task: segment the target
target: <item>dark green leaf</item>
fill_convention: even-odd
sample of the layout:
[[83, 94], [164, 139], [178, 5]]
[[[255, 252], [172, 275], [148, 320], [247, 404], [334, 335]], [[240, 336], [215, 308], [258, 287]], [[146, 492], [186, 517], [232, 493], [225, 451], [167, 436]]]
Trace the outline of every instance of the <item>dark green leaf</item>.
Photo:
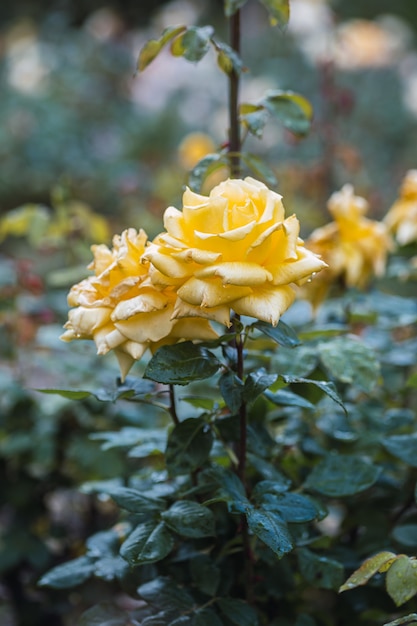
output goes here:
[[373, 350], [372, 350], [357, 338], [350, 336], [342, 336], [318, 344], [317, 349], [321, 360], [324, 366], [332, 377], [342, 382], [352, 384], [366, 392], [370, 393], [377, 383], [380, 375], [380, 366]]
[[143, 71], [158, 55], [166, 43], [178, 35], [185, 30], [186, 26], [181, 26], [177, 27], [169, 27], [164, 30], [160, 39], [156, 40], [149, 40], [143, 47], [140, 52], [137, 65], [138, 71]]
[[264, 391], [264, 395], [274, 404], [281, 406], [294, 406], [302, 408], [313, 409], [315, 408], [314, 404], [313, 404], [301, 396], [290, 391], [285, 389], [281, 389], [276, 392], [273, 392], [269, 390]]
[[264, 97], [261, 102], [270, 113], [279, 119], [282, 124], [290, 131], [298, 135], [305, 135], [310, 129], [313, 112], [312, 107], [309, 101], [299, 94], [290, 91], [270, 90]]
[[227, 74], [230, 74], [233, 70], [236, 74], [240, 74], [244, 69], [242, 60], [236, 51], [227, 44], [221, 42], [214, 44], [217, 52], [217, 59], [219, 67]]
[[399, 606], [411, 599], [417, 592], [417, 560], [413, 557], [409, 557], [405, 555], [399, 555], [388, 571], [386, 577], [386, 588], [388, 593], [396, 605]]
[[220, 618], [213, 610], [207, 608], [196, 611], [194, 618], [193, 626], [223, 626], [224, 622]]
[[290, 11], [289, 0], [260, 0], [264, 5], [267, 9], [270, 15], [272, 23], [277, 25], [281, 28], [285, 27], [289, 20]]
[[194, 602], [192, 597], [185, 589], [178, 586], [169, 578], [160, 576], [142, 585], [138, 589], [139, 595], [147, 602], [159, 608], [166, 610], [176, 610], [177, 612], [189, 610], [193, 606]]
[[251, 325], [250, 328], [255, 328], [259, 330], [264, 334], [277, 343], [283, 346], [290, 347], [294, 347], [300, 344], [300, 341], [292, 328], [281, 320], [280, 320], [277, 326], [273, 327], [272, 325], [262, 321], [259, 321]]
[[245, 511], [246, 518], [249, 530], [261, 540], [280, 558], [285, 554], [291, 551], [293, 547], [291, 537], [285, 521], [280, 515], [262, 508], [257, 509], [252, 506]]
[[256, 484], [252, 492], [253, 498], [258, 501], [262, 501], [264, 494], [277, 494], [279, 495], [285, 493], [290, 488], [291, 484], [290, 480], [283, 475], [280, 480], [264, 480], [257, 483]]
[[240, 513], [245, 512], [246, 509], [250, 504], [246, 496], [245, 488], [240, 480], [234, 472], [220, 467], [214, 467], [207, 471], [206, 475], [211, 479], [220, 487], [215, 499], [217, 500], [226, 502], [229, 510], [234, 513]]
[[101, 446], [103, 450], [107, 450], [119, 447], [131, 447], [139, 444], [152, 442], [152, 445], [157, 445], [166, 442], [166, 429], [150, 429], [134, 427], [124, 427], [117, 431], [106, 431], [90, 434], [90, 439], [104, 442]]
[[228, 161], [224, 154], [213, 153], [207, 155], [196, 164], [190, 174], [188, 180], [188, 184], [191, 190], [195, 192], [200, 192], [203, 183], [208, 176], [219, 169], [228, 165]]
[[279, 470], [270, 462], [264, 459], [257, 455], [250, 453], [248, 453], [247, 457], [250, 464], [265, 480], [269, 481], [280, 482], [285, 479]]
[[314, 468], [308, 477], [306, 482], [306, 486], [322, 494], [332, 497], [341, 497], [350, 496], [363, 491], [372, 486], [376, 481], [382, 469], [361, 457], [353, 455], [346, 455], [330, 454]]
[[216, 593], [220, 582], [221, 574], [220, 568], [215, 563], [207, 554], [201, 554], [191, 559], [190, 564], [190, 570], [193, 581], [201, 592], [213, 597]]
[[312, 585], [318, 588], [338, 590], [342, 583], [344, 576], [344, 568], [342, 564], [335, 560], [327, 557], [318, 555], [306, 548], [302, 548], [297, 551], [299, 566], [302, 576]]
[[256, 610], [251, 606], [242, 600], [233, 598], [219, 598], [216, 602], [220, 610], [231, 622], [237, 626], [257, 626], [259, 622]]
[[383, 626], [410, 626], [413, 624], [417, 624], [417, 613], [413, 613], [406, 616], [403, 616], [399, 618], [384, 624]]
[[168, 346], [162, 346], [155, 354], [146, 367], [144, 375], [145, 377], [160, 383], [185, 385], [190, 382], [207, 378], [215, 374], [221, 365], [214, 354], [204, 348], [189, 341], [181, 343]]
[[219, 385], [222, 396], [231, 412], [236, 414], [239, 410], [243, 399], [243, 383], [235, 373], [229, 370], [228, 370], [223, 374], [222, 374], [219, 380]]
[[413, 433], [409, 434], [395, 435], [381, 439], [382, 444], [388, 452], [408, 465], [412, 467], [417, 467], [417, 433]]
[[240, 119], [243, 124], [251, 134], [259, 138], [262, 137], [264, 128], [268, 118], [268, 113], [264, 106], [255, 104], [244, 103], [239, 106], [239, 115]]
[[253, 372], [249, 373], [245, 381], [243, 392], [243, 399], [248, 403], [253, 403], [259, 395], [274, 383], [277, 379], [277, 374], [268, 374], [264, 368], [260, 368]]
[[299, 377], [283, 375], [282, 377], [284, 381], [288, 384], [307, 383], [314, 385], [322, 391], [327, 395], [343, 409], [346, 414], [346, 409], [344, 405], [342, 400], [337, 392], [334, 384], [330, 382], [304, 378], [305, 377]]
[[285, 493], [277, 494], [264, 492], [258, 500], [259, 506], [266, 510], [278, 513], [286, 522], [293, 523], [305, 523], [317, 519], [318, 515], [316, 507], [308, 497], [295, 493]]
[[130, 570], [128, 563], [120, 556], [114, 556], [112, 557], [109, 556], [98, 559], [95, 564], [94, 576], [108, 582], [118, 579], [122, 581]]
[[199, 468], [205, 463], [209, 456], [213, 442], [213, 437], [211, 429], [202, 418], [188, 418], [175, 426], [169, 436], [166, 451], [166, 462], [169, 473], [173, 476], [187, 474]]
[[88, 538], [86, 542], [87, 552], [87, 556], [96, 558], [104, 556], [113, 556], [118, 554], [121, 539], [119, 534], [113, 529], [112, 530], [98, 532]]
[[82, 614], [78, 622], [79, 626], [128, 626], [132, 624], [130, 617], [126, 612], [116, 607], [112, 603], [102, 603], [92, 607]]
[[125, 559], [132, 565], [136, 565], [160, 561], [170, 553], [174, 545], [174, 539], [163, 522], [157, 523], [149, 521], [140, 524], [135, 528], [122, 545], [120, 552], [121, 556]]
[[246, 4], [247, 0], [225, 0], [224, 8], [226, 17], [230, 17], [238, 10]]
[[174, 56], [182, 56], [186, 59], [192, 62], [197, 62], [203, 58], [208, 51], [210, 46], [210, 41], [213, 34], [213, 28], [210, 26], [204, 26], [202, 27], [190, 26], [172, 42], [171, 51]]
[[152, 499], [145, 496], [140, 492], [133, 488], [121, 487], [114, 487], [105, 492], [122, 508], [134, 513], [150, 515], [158, 513], [166, 508], [166, 503], [162, 500]]
[[167, 526], [180, 535], [187, 537], [196, 538], [215, 535], [215, 522], [213, 514], [210, 509], [196, 502], [183, 500], [176, 502], [166, 511], [161, 514], [161, 516]]
[[241, 156], [242, 160], [256, 177], [262, 180], [269, 186], [273, 187], [277, 185], [278, 183], [277, 179], [274, 173], [266, 164], [263, 159], [255, 155], [248, 153], [242, 153]]
[[38, 584], [41, 586], [46, 586], [58, 589], [74, 587], [82, 583], [92, 576], [95, 568], [94, 561], [90, 558], [86, 556], [83, 556], [55, 567], [42, 576]]
[[404, 524], [396, 526], [393, 530], [392, 535], [393, 539], [402, 545], [408, 548], [417, 548], [417, 524]]

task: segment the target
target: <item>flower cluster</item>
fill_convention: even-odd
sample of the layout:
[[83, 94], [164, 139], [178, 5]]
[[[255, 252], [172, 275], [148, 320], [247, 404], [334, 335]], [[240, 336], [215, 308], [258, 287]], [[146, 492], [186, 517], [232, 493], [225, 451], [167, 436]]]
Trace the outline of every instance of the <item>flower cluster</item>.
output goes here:
[[251, 316], [275, 325], [295, 299], [294, 285], [299, 285], [327, 265], [318, 256], [306, 248], [299, 236], [299, 222], [294, 214], [286, 219], [281, 197], [253, 178], [226, 180], [216, 186], [207, 197], [188, 190], [184, 192], [182, 212], [170, 206], [164, 216], [165, 230], [150, 243], [142, 230], [129, 229], [114, 238], [112, 250], [103, 245], [93, 246], [94, 260], [90, 267], [95, 273], [71, 288], [67, 302], [72, 306], [62, 339], [94, 339], [99, 355], [114, 349], [124, 378], [134, 362], [142, 357], [148, 347], [153, 352], [162, 345], [185, 340], [204, 341], [218, 336], [208, 321], [215, 321], [230, 327], [231, 312]]
[[329, 266], [305, 291], [306, 296], [315, 307], [323, 300], [332, 284], [338, 281], [345, 287], [365, 288], [373, 276], [382, 276], [385, 270], [388, 252], [392, 249], [392, 241], [386, 225], [382, 222], [371, 220], [365, 217], [369, 207], [367, 202], [364, 198], [355, 195], [352, 185], [346, 184], [342, 189], [331, 196], [328, 203], [328, 208], [335, 220], [313, 232], [306, 242], [310, 249], [321, 256]]
[[400, 196], [390, 209], [384, 219], [385, 224], [394, 235], [396, 240], [401, 247], [417, 241], [417, 170], [409, 170], [404, 179], [400, 191]]

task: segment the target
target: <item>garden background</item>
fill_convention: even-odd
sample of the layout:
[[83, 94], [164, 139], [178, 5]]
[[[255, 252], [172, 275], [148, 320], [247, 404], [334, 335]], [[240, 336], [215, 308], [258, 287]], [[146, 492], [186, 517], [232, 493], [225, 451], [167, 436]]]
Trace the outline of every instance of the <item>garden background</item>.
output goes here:
[[[128, 595], [103, 575], [74, 590], [37, 587], [38, 579], [54, 566], [82, 555], [86, 538], [117, 523], [119, 511], [111, 499], [96, 497], [98, 481], [109, 481], [142, 465], [143, 451], [126, 454], [127, 440], [107, 440], [104, 433], [117, 429], [128, 438], [130, 427], [136, 426], [136, 404], [103, 402], [116, 396], [117, 363], [112, 355], [98, 358], [94, 345], [84, 342], [67, 345], [58, 340], [68, 312], [66, 297], [70, 286], [85, 276], [92, 243], [111, 243], [111, 235], [131, 226], [145, 228], [151, 238], [158, 233], [164, 208], [179, 205], [189, 172], [199, 159], [227, 143], [227, 86], [210, 53], [197, 65], [164, 52], [142, 73], [136, 73], [137, 56], [144, 43], [172, 24], [211, 24], [227, 40], [222, 1], [108, 2], [79, 1], [75, 2], [5, 2], [0, 8], [0, 463], [3, 481], [0, 490], [0, 621], [3, 626], [73, 625], [85, 610], [107, 598], [109, 585], [123, 610], [130, 610]], [[348, 182], [370, 203], [369, 218], [381, 220], [397, 197], [406, 171], [417, 167], [417, 5], [410, 0], [391, 2], [379, 0], [292, 0], [289, 26], [283, 31], [269, 26], [267, 13], [259, 3], [249, 2], [242, 10], [242, 57], [250, 70], [242, 76], [242, 97], [254, 100], [269, 87], [298, 91], [314, 105], [314, 120], [310, 131], [303, 139], [269, 121], [262, 139], [248, 137], [249, 148], [266, 161], [289, 210], [299, 216], [303, 236], [330, 220], [326, 206], [329, 196]], [[399, 280], [404, 263], [398, 258], [379, 287], [411, 304], [401, 310], [409, 339], [409, 324], [414, 318], [415, 282]], [[411, 554], [417, 546], [417, 534], [397, 535], [393, 547]], [[84, 390], [78, 401], [61, 395], [38, 393], [37, 388]], [[387, 298], [378, 305], [386, 318], [400, 316], [398, 301]], [[414, 329], [408, 357], [391, 361], [411, 373], [415, 363]], [[364, 624], [382, 623], [381, 616], [395, 611], [383, 600], [378, 617], [365, 617]], [[350, 435], [334, 435], [335, 425], [326, 423], [321, 429], [340, 446]], [[413, 432], [415, 415], [399, 425]], [[96, 396], [84, 392], [96, 385]], [[205, 188], [217, 181], [215, 172]]]

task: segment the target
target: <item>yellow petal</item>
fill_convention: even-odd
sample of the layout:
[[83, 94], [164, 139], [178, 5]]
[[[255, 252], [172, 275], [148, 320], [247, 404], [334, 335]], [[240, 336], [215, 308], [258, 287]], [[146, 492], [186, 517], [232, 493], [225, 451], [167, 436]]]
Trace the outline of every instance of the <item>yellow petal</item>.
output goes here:
[[207, 341], [218, 338], [218, 335], [207, 321], [208, 320], [195, 318], [187, 318], [176, 321], [172, 330], [170, 336], [175, 338], [189, 340], [194, 340]]
[[70, 310], [68, 315], [69, 319], [69, 322], [73, 328], [75, 334], [81, 337], [92, 338], [95, 330], [104, 325], [110, 320], [111, 309], [103, 307], [92, 308], [78, 307], [78, 308]]
[[194, 273], [197, 278], [208, 278], [217, 276], [222, 279], [223, 284], [248, 286], [259, 285], [272, 280], [273, 276], [270, 272], [256, 263], [242, 262], [224, 262], [226, 263], [215, 264]]
[[221, 259], [222, 255], [220, 252], [213, 252], [199, 249], [195, 248], [191, 248], [177, 253], [173, 253], [173, 257], [178, 260], [184, 262], [194, 262], [203, 265], [208, 265], [216, 262]]
[[122, 301], [116, 306], [111, 316], [112, 321], [126, 320], [139, 313], [146, 313], [164, 309], [168, 304], [167, 297], [160, 292], [154, 289], [152, 292], [146, 292], [128, 300]]
[[[274, 285], [287, 285], [291, 283], [295, 283], [327, 267], [327, 264], [317, 256], [309, 251], [303, 249], [303, 255], [298, 260], [285, 262], [275, 266], [267, 266], [273, 276], [273, 280], [272, 281]], [[301, 250], [299, 247], [299, 253]]]
[[123, 351], [130, 355], [134, 359], [138, 361], [143, 355], [146, 351], [149, 346], [149, 343], [139, 343], [131, 341], [126, 341], [123, 345]]
[[102, 333], [97, 333], [94, 337], [97, 347], [97, 352], [99, 355], [103, 355], [115, 348], [118, 347], [126, 341], [125, 335], [118, 330], [113, 327], [112, 332], [107, 332], [104, 337]]
[[294, 290], [288, 286], [281, 287], [265, 288], [260, 287], [250, 295], [233, 302], [233, 307], [236, 313], [243, 315], [247, 315], [272, 324], [276, 326], [282, 314], [290, 307], [294, 300], [295, 296]]
[[173, 323], [171, 317], [173, 311], [172, 307], [168, 307], [161, 311], [156, 311], [148, 313], [141, 313], [134, 316], [127, 320], [123, 320], [115, 322], [115, 327], [128, 339], [137, 343], [155, 342], [168, 335], [172, 329]]
[[230, 309], [228, 306], [212, 307], [210, 308], [206, 307], [194, 306], [185, 302], [178, 297], [173, 312], [172, 319], [178, 319], [186, 317], [196, 317], [209, 319], [215, 321], [228, 327], [230, 326]]
[[118, 361], [119, 367], [121, 374], [121, 381], [124, 382], [127, 375], [134, 363], [135, 359], [125, 352], [118, 349], [114, 351]]
[[164, 275], [175, 278], [187, 278], [192, 272], [192, 266], [188, 263], [181, 262], [174, 259], [172, 255], [164, 254], [155, 249], [147, 253], [147, 257], [155, 268]]
[[186, 302], [195, 306], [208, 307], [218, 307], [233, 301], [238, 298], [248, 295], [252, 290], [248, 287], [244, 287], [228, 285], [223, 285], [219, 279], [213, 279], [201, 280], [192, 276], [177, 292], [177, 296]]

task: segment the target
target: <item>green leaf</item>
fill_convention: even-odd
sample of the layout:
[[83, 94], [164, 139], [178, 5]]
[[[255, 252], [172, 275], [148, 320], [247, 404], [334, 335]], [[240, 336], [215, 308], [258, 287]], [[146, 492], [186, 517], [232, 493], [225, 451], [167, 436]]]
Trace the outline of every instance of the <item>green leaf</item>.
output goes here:
[[288, 384], [306, 383], [311, 384], [317, 387], [327, 395], [343, 409], [345, 413], [347, 412], [342, 400], [336, 390], [335, 386], [332, 382], [313, 380], [315, 379], [309, 379], [302, 377], [291, 376], [283, 375], [282, 377], [284, 381]]
[[105, 431], [91, 434], [90, 439], [105, 442], [101, 445], [102, 450], [107, 450], [120, 447], [129, 447], [136, 446], [143, 443], [149, 444], [150, 443], [154, 446], [161, 446], [165, 449], [166, 441], [166, 429], [150, 429], [134, 427], [124, 427], [117, 431]]
[[230, 17], [238, 10], [246, 4], [247, 0], [225, 0], [224, 7], [226, 17]]
[[187, 474], [201, 467], [205, 463], [209, 456], [213, 442], [213, 437], [211, 429], [202, 418], [188, 418], [175, 426], [168, 438], [166, 453], [166, 462], [169, 473], [173, 476]]
[[224, 622], [220, 618], [213, 610], [207, 608], [196, 611], [194, 617], [193, 626], [223, 626]]
[[235, 513], [242, 513], [246, 511], [247, 507], [251, 506], [246, 496], [246, 492], [244, 486], [235, 473], [227, 469], [218, 467], [214, 467], [209, 469], [206, 473], [207, 477], [211, 478], [220, 488], [214, 500], [226, 502], [230, 512]]
[[242, 403], [243, 397], [243, 383], [238, 376], [228, 369], [224, 374], [222, 374], [219, 380], [219, 385], [222, 396], [226, 403], [232, 414], [238, 412]]
[[257, 501], [261, 501], [265, 494], [276, 494], [280, 495], [284, 493], [289, 489], [291, 485], [291, 481], [283, 475], [280, 480], [267, 480], [259, 481], [254, 487], [252, 493], [252, 497]]
[[318, 515], [317, 509], [313, 503], [308, 497], [295, 493], [285, 493], [277, 494], [264, 492], [258, 500], [259, 506], [265, 510], [278, 513], [286, 522], [293, 523], [305, 523], [317, 519]]
[[213, 28], [210, 26], [204, 26], [202, 27], [190, 26], [172, 42], [171, 49], [171, 53], [175, 56], [181, 56], [192, 62], [197, 62], [202, 59], [209, 50], [211, 38], [213, 34]]
[[219, 66], [225, 74], [230, 74], [234, 72], [239, 75], [243, 70], [244, 68], [242, 60], [237, 52], [232, 48], [228, 44], [220, 42], [216, 42], [215, 46], [217, 53], [217, 61]]
[[242, 103], [239, 108], [239, 118], [244, 127], [253, 135], [258, 138], [262, 137], [264, 128], [268, 119], [268, 113], [266, 109], [263, 105], [246, 103]]
[[417, 592], [417, 560], [413, 557], [409, 557], [405, 555], [399, 555], [388, 571], [386, 577], [386, 588], [388, 593], [396, 605], [399, 606], [411, 599]]
[[41, 586], [51, 587], [57, 589], [63, 589], [77, 586], [84, 582], [93, 575], [95, 567], [94, 562], [92, 559], [86, 556], [82, 556], [80, 557], [55, 567], [42, 576], [38, 584]]
[[285, 521], [279, 514], [270, 511], [264, 508], [255, 508], [251, 506], [245, 512], [246, 517], [249, 530], [268, 546], [279, 558], [293, 549], [291, 536]]
[[393, 529], [392, 534], [393, 539], [402, 545], [407, 547], [417, 549], [417, 524], [402, 524], [397, 526]]
[[119, 399], [123, 398], [130, 399], [146, 396], [154, 390], [154, 385], [152, 382], [143, 380], [133, 381], [131, 382], [129, 378], [124, 384], [108, 385], [104, 388], [90, 391], [91, 390], [67, 389], [36, 389], [36, 391], [47, 394], [54, 394], [72, 400], [82, 400], [93, 397], [102, 402], [114, 402]]
[[275, 342], [283, 346], [293, 348], [301, 343], [293, 329], [281, 320], [280, 320], [277, 326], [273, 327], [272, 325], [262, 321], [259, 321], [251, 325], [250, 328], [256, 328]]
[[157, 514], [165, 509], [166, 507], [165, 501], [149, 498], [134, 488], [120, 487], [109, 488], [106, 492], [120, 507], [128, 511], [135, 513], [149, 515]]
[[342, 564], [335, 560], [324, 556], [319, 556], [306, 548], [302, 548], [297, 551], [297, 555], [299, 564], [300, 572], [305, 579], [312, 585], [318, 588], [335, 590], [340, 588], [344, 575], [344, 568]]
[[250, 372], [245, 381], [243, 392], [243, 399], [248, 403], [253, 403], [257, 398], [261, 394], [277, 380], [277, 374], [268, 374], [264, 368], [260, 368], [254, 372]]
[[290, 91], [272, 90], [266, 93], [260, 104], [264, 105], [267, 110], [273, 115], [289, 130], [295, 134], [302, 136], [309, 132], [313, 115], [312, 107], [309, 101], [299, 94]]
[[413, 613], [406, 616], [403, 616], [393, 621], [384, 624], [383, 626], [406, 626], [414, 624], [417, 624], [417, 613]]
[[394, 553], [387, 551], [383, 551], [365, 560], [359, 568], [353, 572], [343, 585], [340, 585], [339, 592], [343, 592], [361, 585], [365, 585], [372, 576], [378, 572], [382, 572], [387, 570], [397, 557]]
[[273, 392], [267, 389], [264, 393], [265, 397], [269, 399], [273, 404], [280, 406], [294, 406], [302, 408], [311, 409], [315, 408], [314, 404], [313, 404], [301, 396], [290, 391], [285, 389], [281, 389], [276, 392]]
[[221, 168], [229, 165], [228, 160], [224, 154], [214, 153], [207, 155], [196, 164], [190, 174], [188, 180], [188, 185], [193, 192], [200, 192], [204, 181], [211, 174]]
[[183, 500], [176, 502], [166, 511], [161, 514], [161, 517], [168, 527], [180, 535], [187, 537], [195, 538], [211, 536], [215, 536], [215, 522], [213, 514], [210, 509], [196, 502]]
[[143, 71], [158, 55], [166, 43], [178, 35], [186, 29], [185, 25], [177, 27], [169, 27], [164, 30], [160, 39], [154, 40], [149, 40], [143, 47], [140, 52], [137, 65], [138, 71]]
[[374, 389], [378, 381], [380, 374], [380, 366], [373, 350], [372, 350], [357, 338], [350, 336], [342, 336], [318, 344], [317, 349], [321, 360], [324, 366], [332, 377], [342, 382], [351, 384], [368, 393]]
[[104, 602], [89, 609], [82, 614], [78, 622], [79, 626], [129, 626], [132, 622], [130, 616], [124, 611], [116, 607], [113, 604]]
[[265, 163], [262, 158], [259, 157], [250, 153], [242, 153], [241, 156], [242, 160], [256, 177], [264, 181], [268, 186], [273, 187], [277, 185], [278, 183], [277, 179], [274, 173]]
[[219, 598], [216, 603], [222, 614], [226, 616], [231, 622], [237, 626], [258, 626], [258, 618], [256, 610], [251, 606], [242, 600], [233, 598]]
[[212, 596], [216, 594], [221, 578], [221, 573], [220, 569], [208, 555], [204, 554], [201, 554], [191, 559], [190, 564], [190, 570], [192, 578], [198, 589], [207, 595]]
[[417, 433], [413, 433], [409, 434], [395, 435], [388, 437], [382, 438], [381, 443], [388, 452], [408, 465], [412, 467], [417, 467]]
[[266, 7], [270, 15], [273, 25], [277, 25], [281, 28], [285, 27], [289, 21], [290, 11], [289, 0], [260, 0], [262, 4]]
[[162, 346], [155, 354], [149, 362], [145, 370], [144, 377], [160, 383], [185, 385], [193, 381], [205, 379], [210, 377], [216, 373], [220, 366], [220, 364], [215, 355], [205, 348], [188, 341], [182, 343], [166, 346]]
[[170, 553], [174, 546], [174, 539], [163, 522], [156, 523], [152, 521], [148, 521], [140, 524], [136, 527], [124, 542], [121, 547], [120, 553], [122, 557], [132, 565], [140, 565], [157, 562], [163, 559]]
[[364, 491], [373, 485], [380, 475], [381, 468], [374, 465], [369, 461], [361, 457], [354, 455], [348, 455], [330, 454], [315, 467], [307, 478], [306, 486], [324, 495], [331, 497], [344, 497], [353, 495]]
[[142, 585], [138, 589], [139, 595], [147, 602], [161, 609], [179, 612], [189, 610], [194, 605], [194, 601], [192, 597], [185, 589], [178, 586], [168, 577], [160, 576]]

